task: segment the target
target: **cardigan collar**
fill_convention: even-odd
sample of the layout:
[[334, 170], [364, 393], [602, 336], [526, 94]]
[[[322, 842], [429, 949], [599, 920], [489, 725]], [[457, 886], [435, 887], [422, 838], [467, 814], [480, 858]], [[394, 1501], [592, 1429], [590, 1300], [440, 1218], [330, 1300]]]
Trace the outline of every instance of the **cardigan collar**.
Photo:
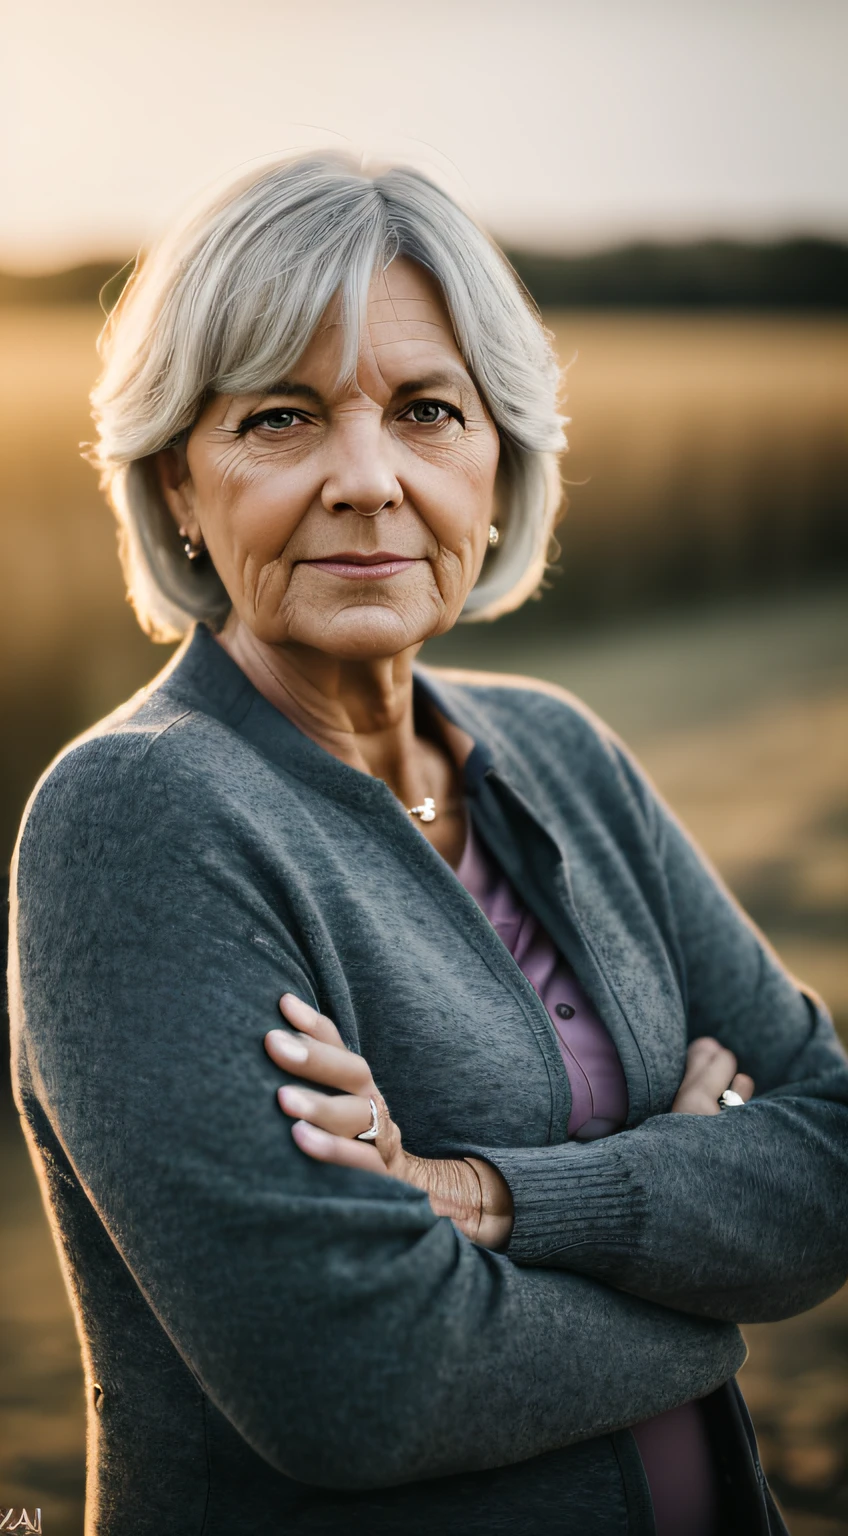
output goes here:
[[[342, 761], [310, 737], [264, 697], [203, 622], [197, 622], [155, 683], [163, 681], [173, 692], [233, 727], [280, 767], [342, 799], [362, 805], [372, 802], [379, 795], [392, 794], [385, 782]], [[475, 795], [488, 769], [502, 770], [505, 765], [496, 741], [484, 739], [482, 718], [460, 686], [434, 676], [424, 664], [412, 662], [413, 698], [426, 697], [453, 723], [469, 733], [475, 743], [463, 766], [465, 793]]]
[[[521, 773], [519, 744], [498, 727], [494, 710], [488, 708], [484, 690], [434, 675], [424, 666], [413, 662], [413, 695], [429, 697], [448, 719], [468, 733], [475, 743], [463, 766], [465, 792], [475, 801], [471, 819], [480, 818], [484, 838], [526, 904], [534, 911], [562, 954], [570, 960], [580, 981], [608, 1024], [623, 1060], [629, 1063], [628, 1084], [631, 1095], [630, 1125], [646, 1110], [650, 1100], [641, 1055], [625, 1006], [588, 946], [575, 909], [569, 849], [550, 832]], [[229, 725], [268, 759], [319, 793], [344, 804], [365, 820], [378, 821], [387, 836], [403, 848], [410, 824], [388, 784], [336, 757], [307, 735], [260, 693], [204, 623], [197, 623], [150, 689], [162, 689], [174, 704], [199, 711]], [[408, 852], [414, 847], [433, 877], [450, 867], [416, 830]], [[570, 1104], [563, 1072], [557, 1114], [567, 1122]], [[543, 1004], [539, 1003], [540, 1016], [552, 1030]]]

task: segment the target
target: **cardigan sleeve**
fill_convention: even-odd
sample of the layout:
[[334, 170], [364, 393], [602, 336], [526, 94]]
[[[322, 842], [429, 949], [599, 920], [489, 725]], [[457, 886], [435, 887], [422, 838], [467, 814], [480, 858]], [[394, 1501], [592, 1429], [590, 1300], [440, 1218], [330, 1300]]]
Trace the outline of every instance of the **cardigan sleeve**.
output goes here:
[[737, 1327], [683, 1316], [575, 1273], [523, 1269], [472, 1244], [410, 1184], [360, 1171], [317, 1163], [298, 1150], [275, 1099], [283, 1074], [263, 1049], [264, 1034], [279, 1023], [278, 998], [287, 989], [317, 1003], [308, 945], [264, 863], [260, 820], [217, 801], [202, 768], [168, 746], [126, 733], [78, 744], [61, 757], [35, 794], [20, 836], [13, 875], [12, 986], [14, 1048], [25, 1053], [35, 1093], [81, 1186], [148, 1305], [205, 1392], [253, 1449], [287, 1477], [330, 1488], [368, 1488], [505, 1465], [624, 1426], [716, 1389], [742, 1365], [747, 1351]]
[[712, 1116], [668, 1112], [652, 1116], [636, 1127], [597, 1141], [524, 1149], [467, 1149], [497, 1165], [513, 1191], [516, 1221], [506, 1253], [515, 1263], [568, 1269], [694, 1315], [744, 1322], [776, 1320], [805, 1311], [834, 1293], [848, 1279], [848, 1058], [821, 997], [790, 974], [624, 745], [611, 732], [608, 743], [625, 793], [633, 796], [648, 826], [664, 880], [688, 997], [688, 1038], [710, 1034], [735, 1053], [740, 1068], [755, 1080], [755, 1096], [744, 1106]]

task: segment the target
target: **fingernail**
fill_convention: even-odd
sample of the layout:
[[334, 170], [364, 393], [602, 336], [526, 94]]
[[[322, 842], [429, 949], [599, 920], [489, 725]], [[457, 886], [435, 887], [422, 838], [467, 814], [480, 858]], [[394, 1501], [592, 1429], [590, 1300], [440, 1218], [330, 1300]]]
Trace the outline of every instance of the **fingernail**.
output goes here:
[[287, 992], [280, 1000], [280, 1007], [285, 1002], [287, 1012], [295, 1018], [301, 1018], [308, 1023], [314, 1019], [316, 1012], [309, 1004], [295, 994]]
[[315, 1127], [306, 1121], [298, 1120], [294, 1125], [292, 1129], [298, 1133], [295, 1139], [300, 1143], [304, 1143], [318, 1150], [325, 1150], [331, 1145], [332, 1139], [329, 1134]]
[[305, 1061], [309, 1054], [307, 1046], [298, 1039], [294, 1038], [282, 1031], [270, 1031], [274, 1049], [289, 1060], [300, 1062]]
[[286, 1109], [300, 1116], [307, 1115], [311, 1108], [311, 1102], [308, 1096], [300, 1089], [286, 1085], [278, 1089], [278, 1097]]

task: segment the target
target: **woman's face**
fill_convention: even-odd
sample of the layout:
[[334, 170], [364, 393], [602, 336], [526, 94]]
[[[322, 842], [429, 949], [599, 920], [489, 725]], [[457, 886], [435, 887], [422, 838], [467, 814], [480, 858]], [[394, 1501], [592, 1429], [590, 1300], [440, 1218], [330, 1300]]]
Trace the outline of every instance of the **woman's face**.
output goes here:
[[[459, 352], [439, 286], [429, 273], [407, 258], [396, 258], [372, 283], [354, 387], [337, 385], [342, 339], [336, 304], [331, 305], [292, 375], [263, 394], [212, 397], [191, 432], [182, 458], [173, 451], [158, 456], [160, 477], [171, 512], [196, 543], [204, 540], [240, 620], [266, 645], [298, 644], [345, 657], [389, 656], [451, 628], [480, 572], [487, 547], [499, 453], [499, 436]], [[377, 553], [397, 558], [367, 573], [344, 557], [372, 560]]]

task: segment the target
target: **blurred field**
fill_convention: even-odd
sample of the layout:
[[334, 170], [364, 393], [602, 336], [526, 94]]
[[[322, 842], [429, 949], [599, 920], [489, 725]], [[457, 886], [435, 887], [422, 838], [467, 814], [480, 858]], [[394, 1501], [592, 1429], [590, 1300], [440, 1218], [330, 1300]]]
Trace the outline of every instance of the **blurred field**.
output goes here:
[[[568, 685], [622, 733], [790, 967], [824, 995], [848, 1041], [848, 651], [845, 519], [848, 479], [848, 321], [802, 319], [549, 315], [563, 362], [579, 352], [569, 375], [567, 478], [582, 481], [560, 535], [564, 553], [542, 601], [493, 626], [464, 626], [424, 649], [421, 660], [526, 672]], [[95, 309], [0, 310], [0, 653], [0, 830], [4, 864], [26, 795], [55, 750], [152, 676], [171, 652], [141, 637], [123, 594], [111, 522], [76, 445], [90, 434], [84, 397], [95, 372]], [[79, 1536], [84, 1473], [84, 1406], [77, 1340], [45, 1217], [17, 1124], [4, 1091], [0, 1103], [0, 1153], [9, 1175], [0, 1216], [0, 1319], [7, 1364], [0, 1393], [0, 1503], [42, 1506], [45, 1536]], [[816, 1310], [781, 1324], [745, 1328], [751, 1354], [739, 1378], [756, 1423], [765, 1465], [788, 1512], [792, 1536], [831, 1536], [848, 1531], [848, 1296], [844, 1291]]]
[[601, 315], [552, 313], [547, 316], [563, 366], [574, 360], [567, 372], [570, 454], [565, 458], [564, 476], [575, 483], [564, 539], [567, 600], [582, 613], [611, 615], [623, 604], [728, 593], [747, 587], [763, 591], [772, 582], [848, 562], [848, 324], [845, 320], [713, 315]]

